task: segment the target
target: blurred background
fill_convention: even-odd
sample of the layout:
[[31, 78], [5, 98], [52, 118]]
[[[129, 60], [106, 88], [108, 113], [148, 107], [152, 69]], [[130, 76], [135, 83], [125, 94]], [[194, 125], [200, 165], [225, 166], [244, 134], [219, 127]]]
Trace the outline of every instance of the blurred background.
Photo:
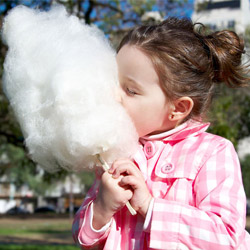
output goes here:
[[[7, 48], [0, 39], [0, 248], [5, 250], [12, 249], [44, 249], [78, 249], [74, 246], [71, 236], [71, 226], [73, 215], [81, 204], [87, 191], [93, 182], [95, 176], [90, 172], [76, 174], [68, 172], [62, 170], [54, 174], [50, 174], [44, 171], [30, 160], [24, 147], [22, 134], [7, 100], [3, 93], [1, 81], [2, 77], [4, 60]], [[0, 0], [0, 29], [4, 18], [10, 9], [20, 4], [43, 10], [49, 10], [53, 4], [61, 4], [65, 6], [70, 14], [74, 14], [88, 24], [94, 24], [103, 30], [115, 48], [125, 33], [136, 25], [144, 23], [157, 23], [169, 16], [185, 17], [190, 18], [195, 22], [201, 22], [212, 30], [230, 29], [235, 31], [244, 39], [246, 47], [246, 54], [243, 59], [245, 63], [249, 63], [250, 45], [250, 9], [249, 0], [105, 0], [5, 0]], [[250, 216], [250, 89], [228, 89], [220, 86], [217, 90], [209, 117], [211, 122], [210, 132], [226, 137], [233, 142], [239, 154], [241, 163], [244, 186], [248, 200], [247, 212]], [[247, 216], [247, 229], [250, 230], [250, 220]]]

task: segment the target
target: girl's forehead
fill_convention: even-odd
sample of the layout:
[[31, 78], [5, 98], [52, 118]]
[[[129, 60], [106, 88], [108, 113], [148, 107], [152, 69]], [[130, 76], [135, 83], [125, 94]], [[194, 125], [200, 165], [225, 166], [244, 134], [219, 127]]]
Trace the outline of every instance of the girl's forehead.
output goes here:
[[117, 59], [123, 61], [129, 60], [133, 60], [136, 64], [136, 62], [141, 60], [151, 62], [150, 58], [141, 50], [137, 47], [132, 45], [124, 45], [120, 50], [117, 55]]
[[144, 53], [141, 50], [134, 46], [125, 45], [118, 53], [117, 55], [117, 59], [118, 67], [122, 70], [127, 70], [131, 72], [136, 72], [141, 71], [145, 73], [149, 70], [151, 74], [154, 70], [155, 72], [154, 67], [152, 62], [150, 58]]
[[133, 81], [140, 84], [142, 86], [146, 86], [147, 84], [151, 85], [159, 82], [159, 79], [154, 67], [149, 57], [147, 56], [140, 50], [134, 46], [129, 46], [125, 45], [119, 52], [117, 56], [118, 70], [119, 75], [120, 79]]

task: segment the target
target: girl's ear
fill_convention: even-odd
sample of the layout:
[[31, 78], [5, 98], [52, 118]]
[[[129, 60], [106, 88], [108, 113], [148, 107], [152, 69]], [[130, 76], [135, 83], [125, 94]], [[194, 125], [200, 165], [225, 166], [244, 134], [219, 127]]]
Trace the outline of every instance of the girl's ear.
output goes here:
[[189, 115], [193, 108], [194, 102], [193, 104], [193, 100], [189, 97], [182, 97], [174, 101], [173, 105], [173, 109], [171, 113], [170, 111], [169, 118], [169, 120], [179, 122], [183, 120]]

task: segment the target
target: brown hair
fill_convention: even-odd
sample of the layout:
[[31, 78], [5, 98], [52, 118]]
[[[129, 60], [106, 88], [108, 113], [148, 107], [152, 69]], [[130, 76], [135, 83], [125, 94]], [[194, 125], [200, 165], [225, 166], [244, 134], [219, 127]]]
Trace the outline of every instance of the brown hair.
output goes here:
[[[244, 45], [242, 41], [235, 32], [227, 30], [206, 34], [204, 26], [200, 24], [194, 24], [188, 19], [180, 19], [171, 17], [157, 25], [147, 25], [139, 26], [129, 32], [122, 40], [117, 50], [118, 51], [126, 44], [135, 46], [145, 53], [152, 61], [159, 78], [160, 84], [168, 100], [172, 101], [183, 96], [189, 96], [194, 101], [194, 106], [188, 118], [200, 118], [204, 116], [210, 104], [215, 83], [224, 83], [231, 87], [236, 87], [245, 86], [249, 78], [246, 73], [246, 68], [241, 63], [241, 57], [244, 52]], [[195, 29], [196, 25], [201, 28], [199, 30]]]

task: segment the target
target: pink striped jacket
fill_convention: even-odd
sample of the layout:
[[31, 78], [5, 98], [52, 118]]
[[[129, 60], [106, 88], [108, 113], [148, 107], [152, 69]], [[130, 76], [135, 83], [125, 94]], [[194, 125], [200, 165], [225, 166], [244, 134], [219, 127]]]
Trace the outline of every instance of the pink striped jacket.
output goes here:
[[89, 191], [81, 207], [75, 217], [72, 230], [74, 240], [84, 249], [126, 250], [159, 249], [188, 249], [197, 250], [214, 249], [218, 250], [239, 249], [250, 249], [250, 236], [245, 230], [246, 208], [246, 201], [238, 158], [233, 146], [228, 140], [205, 132], [209, 125], [190, 121], [185, 123], [170, 131], [157, 135], [140, 138], [141, 145], [134, 159], [143, 174], [149, 190], [154, 198], [154, 203], [147, 216], [149, 220], [145, 229], [144, 220], [140, 215], [132, 216], [125, 207], [114, 215], [109, 225], [99, 231], [92, 230], [91, 221], [91, 204], [98, 192], [99, 178]]

